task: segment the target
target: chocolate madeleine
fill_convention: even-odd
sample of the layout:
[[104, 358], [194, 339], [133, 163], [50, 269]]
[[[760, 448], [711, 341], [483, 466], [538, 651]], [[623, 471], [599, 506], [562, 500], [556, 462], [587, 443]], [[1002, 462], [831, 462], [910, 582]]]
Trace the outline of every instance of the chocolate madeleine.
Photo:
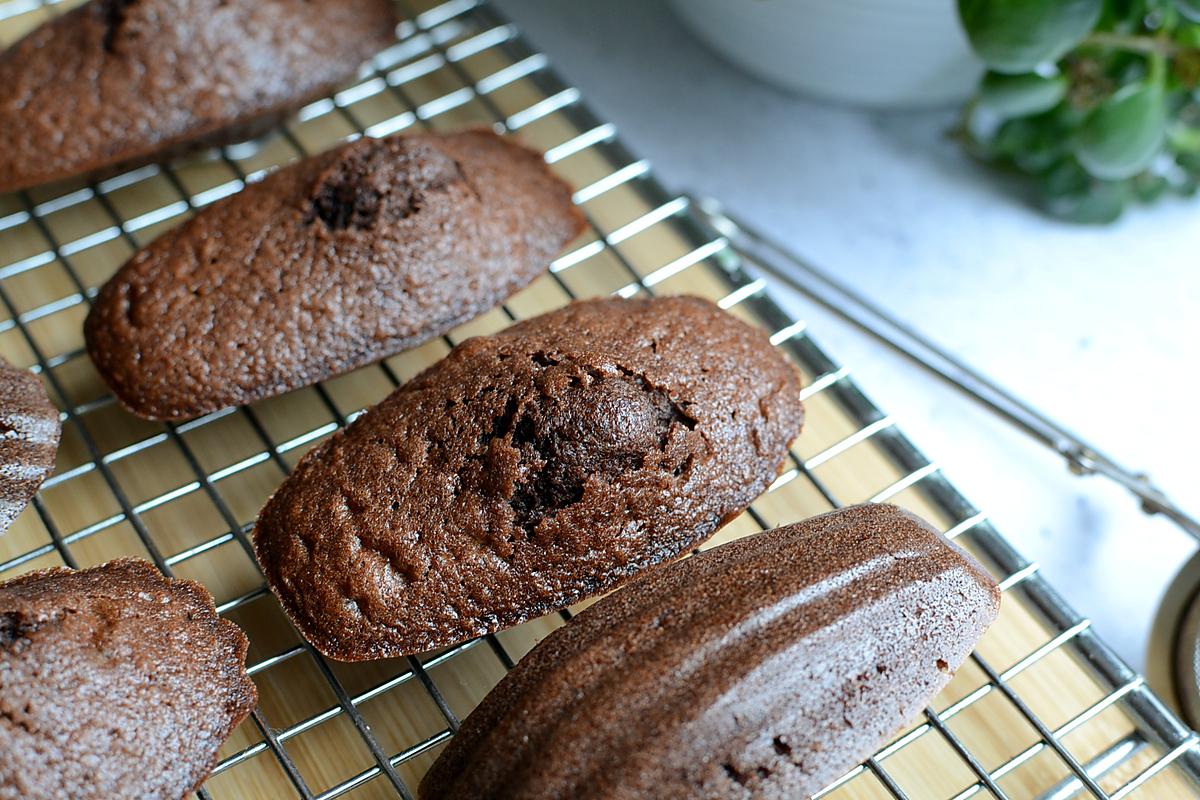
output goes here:
[[266, 131], [289, 111], [326, 95], [352, 77], [362, 62], [394, 41], [395, 13], [390, 0], [94, 0], [35, 30], [0, 56], [0, 192], [12, 191], [72, 176], [145, 163], [194, 148], [243, 140]]
[[419, 653], [505, 628], [610, 589], [645, 569], [681, 556], [745, 508], [777, 475], [803, 419], [797, 373], [761, 332], [698, 298], [612, 299], [578, 302], [489, 336], [470, 339], [303, 458], [260, 514], [255, 539], [258, 559], [286, 611], [311, 642], [326, 655], [347, 661]]
[[857, 506], [732, 542], [655, 572], [593, 605], [537, 645], [485, 698], [464, 723], [421, 783], [421, 800], [456, 798], [531, 800], [535, 798], [787, 798], [806, 798], [859, 762], [916, 715], [945, 684], [998, 613], [999, 595], [995, 581], [970, 557], [921, 520], [891, 505]]
[[553, 256], [583, 229], [582, 217], [572, 204], [569, 188], [548, 170], [539, 154], [487, 131], [478, 130], [446, 135], [422, 134], [378, 140], [363, 139], [286, 168], [217, 203], [138, 253], [101, 290], [84, 326], [88, 350], [102, 376], [128, 410], [150, 419], [184, 419], [303, 387], [415, 346], [494, 306], [544, 272]]
[[219, 617], [209, 593], [196, 582], [167, 579], [145, 560], [123, 559], [80, 571], [59, 568], [30, 573], [0, 585], [0, 798], [181, 798], [198, 787], [215, 764], [219, 747], [257, 702], [256, 690], [244, 667], [248, 641], [236, 625]]
[[0, 359], [0, 533], [6, 531], [54, 469], [61, 428], [58, 409], [51, 402], [40, 379], [28, 371], [15, 368]]

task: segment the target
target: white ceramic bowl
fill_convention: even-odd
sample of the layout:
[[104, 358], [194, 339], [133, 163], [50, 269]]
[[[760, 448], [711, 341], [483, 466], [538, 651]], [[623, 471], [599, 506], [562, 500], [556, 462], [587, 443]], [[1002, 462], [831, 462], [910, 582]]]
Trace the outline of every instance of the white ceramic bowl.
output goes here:
[[954, 0], [670, 0], [679, 18], [704, 42], [743, 69], [781, 87], [837, 102], [874, 107], [936, 107], [959, 103], [970, 95], [983, 69], [972, 53], [959, 23]]

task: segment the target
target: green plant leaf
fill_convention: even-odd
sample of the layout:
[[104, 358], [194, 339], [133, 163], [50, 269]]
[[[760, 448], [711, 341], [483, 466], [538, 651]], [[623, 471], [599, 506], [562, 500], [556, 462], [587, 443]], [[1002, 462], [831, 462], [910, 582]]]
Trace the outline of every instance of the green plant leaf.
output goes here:
[[1107, 224], [1116, 220], [1122, 213], [1132, 193], [1128, 181], [1100, 181], [1093, 179], [1074, 161], [1067, 161], [1060, 164], [1042, 176], [1042, 207], [1050, 214], [1062, 219], [1081, 224]]
[[1167, 132], [1167, 140], [1172, 149], [1177, 153], [1200, 154], [1200, 128], [1189, 125], [1180, 120], [1174, 120], [1169, 126]]
[[1200, 22], [1200, 0], [1175, 0], [1175, 7], [1184, 17], [1194, 22]]
[[1161, 150], [1165, 137], [1167, 118], [1167, 105], [1162, 87], [1156, 84], [1139, 83], [1125, 86], [1094, 109], [1084, 121], [1077, 138], [1075, 151], [1081, 165], [1093, 176], [1106, 180], [1118, 180], [1130, 177], [1144, 170]]
[[1181, 154], [1176, 159], [1176, 163], [1183, 173], [1175, 187], [1175, 191], [1186, 196], [1194, 196], [1200, 186], [1200, 156], [1189, 154]]
[[1062, 75], [1047, 78], [1033, 73], [1013, 75], [990, 72], [983, 79], [980, 89], [980, 102], [997, 115], [1006, 118], [1031, 116], [1050, 110], [1064, 98], [1068, 89], [1068, 80]]
[[1005, 73], [1020, 73], [1033, 71], [1039, 64], [1058, 60], [1092, 31], [1103, 9], [1103, 0], [958, 0], [959, 15], [974, 50], [991, 69]]
[[997, 131], [990, 144], [992, 156], [1012, 159], [1023, 153], [1039, 148], [1039, 128], [1035, 122], [1025, 119], [1015, 119], [1004, 123]]
[[[1175, 33], [1175, 40], [1181, 44], [1193, 48], [1200, 47], [1200, 25], [1195, 25], [1185, 24], [1179, 26]], [[1199, 9], [1200, 7], [1200, 0], [1192, 0]]]
[[1144, 172], [1131, 180], [1133, 190], [1139, 200], [1147, 203], [1156, 201], [1164, 195], [1170, 187], [1169, 182], [1166, 177], [1148, 172]]
[[1068, 152], [1067, 139], [1054, 121], [1041, 117], [1011, 119], [1004, 123], [980, 149], [984, 157], [994, 160], [1004, 160], [1010, 162], [1024, 172], [1039, 173], [1061, 160]]

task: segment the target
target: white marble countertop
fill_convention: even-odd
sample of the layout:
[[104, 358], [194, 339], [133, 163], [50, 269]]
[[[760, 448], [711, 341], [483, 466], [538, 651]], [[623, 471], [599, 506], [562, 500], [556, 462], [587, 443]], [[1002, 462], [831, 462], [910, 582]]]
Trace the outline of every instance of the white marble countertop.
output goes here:
[[[499, 4], [605, 118], [617, 124], [630, 148], [653, 163], [659, 179], [672, 188], [707, 193], [856, 287], [1124, 463], [1146, 471], [1183, 506], [1200, 514], [1195, 461], [1200, 438], [1193, 416], [1200, 351], [1200, 203], [1176, 200], [1133, 211], [1111, 228], [1076, 227], [1047, 219], [1024, 204], [1018, 188], [968, 160], [945, 134], [955, 118], [952, 112], [869, 113], [823, 105], [775, 90], [729, 66], [693, 40], [660, 0], [611, 0], [605, 3], [498, 0]], [[815, 339], [855, 373], [861, 385], [995, 522], [1133, 666], [1145, 667], [1147, 632], [1160, 595], [1195, 543], [1166, 520], [1146, 517], [1123, 491], [1099, 478], [1073, 478], [1058, 459], [831, 315], [779, 289], [776, 296], [809, 321]]]

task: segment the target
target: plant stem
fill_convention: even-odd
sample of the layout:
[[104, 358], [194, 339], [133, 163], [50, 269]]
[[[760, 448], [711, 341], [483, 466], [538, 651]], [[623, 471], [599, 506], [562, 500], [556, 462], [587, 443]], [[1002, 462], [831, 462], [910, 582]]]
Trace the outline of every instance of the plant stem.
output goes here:
[[1164, 90], [1167, 74], [1167, 57], [1163, 54], [1159, 52], [1152, 52], [1149, 56], [1149, 65], [1150, 67], [1149, 76], [1150, 83]]
[[1130, 35], [1107, 32], [1093, 32], [1080, 45], [1085, 46], [1094, 46], [1124, 50], [1132, 52], [1170, 57], [1180, 52], [1182, 48], [1174, 42], [1168, 39], [1155, 37]]

